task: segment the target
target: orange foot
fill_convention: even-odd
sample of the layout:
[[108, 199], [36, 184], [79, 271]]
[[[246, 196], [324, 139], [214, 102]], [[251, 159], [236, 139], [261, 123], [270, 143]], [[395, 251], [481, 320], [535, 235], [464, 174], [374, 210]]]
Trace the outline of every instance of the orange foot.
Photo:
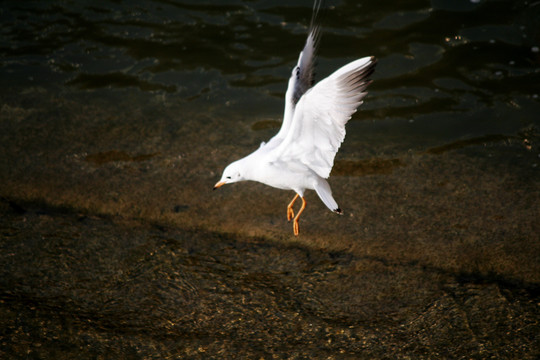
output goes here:
[[[302, 205], [298, 213], [294, 219], [293, 224], [293, 231], [295, 236], [298, 236], [299, 232], [299, 226], [298, 221], [300, 216], [304, 210], [306, 206], [306, 202], [304, 198], [302, 197], [301, 196], [302, 201]], [[296, 196], [295, 199], [293, 200], [296, 200]]]
[[292, 208], [292, 207], [294, 203], [297, 199], [299, 196], [297, 193], [296, 195], [293, 199], [289, 204], [287, 207], [287, 220], [290, 221], [294, 216], [294, 212]]

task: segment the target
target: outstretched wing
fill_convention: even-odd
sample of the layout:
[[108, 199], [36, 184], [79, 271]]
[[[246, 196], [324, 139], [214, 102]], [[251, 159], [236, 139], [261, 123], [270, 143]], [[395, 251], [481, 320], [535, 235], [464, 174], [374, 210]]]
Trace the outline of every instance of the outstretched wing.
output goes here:
[[307, 166], [323, 178], [327, 178], [332, 168], [335, 156], [345, 136], [345, 125], [362, 102], [367, 93], [366, 88], [371, 82], [369, 78], [373, 72], [377, 60], [373, 57], [366, 57], [349, 63], [318, 83], [301, 97], [296, 105], [290, 127], [283, 140], [273, 152], [276, 159], [288, 161], [299, 161]]
[[311, 22], [310, 25], [309, 34], [304, 47], [299, 56], [297, 64], [292, 71], [291, 76], [289, 80], [285, 98], [285, 107], [282, 125], [279, 132], [268, 142], [274, 147], [285, 138], [289, 130], [293, 117], [296, 105], [302, 96], [314, 85], [314, 80], [315, 56], [319, 42], [320, 36], [320, 28], [318, 24], [318, 16], [323, 0], [316, 0], [314, 4]]

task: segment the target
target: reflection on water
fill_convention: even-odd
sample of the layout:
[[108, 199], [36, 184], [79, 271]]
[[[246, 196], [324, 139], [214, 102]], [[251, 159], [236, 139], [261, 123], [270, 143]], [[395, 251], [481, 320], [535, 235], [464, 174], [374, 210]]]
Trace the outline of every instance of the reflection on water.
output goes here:
[[391, 172], [396, 167], [403, 166], [403, 162], [398, 159], [372, 159], [361, 161], [341, 160], [336, 161], [332, 170], [332, 176], [364, 176], [374, 174], [386, 174]]
[[444, 152], [461, 148], [477, 144], [482, 144], [498, 142], [507, 141], [510, 139], [508, 136], [498, 135], [488, 135], [482, 137], [463, 140], [437, 147], [434, 147], [426, 150], [426, 153], [433, 154], [439, 154]]
[[380, 59], [368, 97], [347, 126], [347, 137], [337, 157], [330, 182], [345, 217], [334, 216], [309, 193], [300, 239], [292, 239], [284, 211], [291, 194], [255, 184], [236, 185], [218, 193], [210, 191], [226, 163], [250, 152], [274, 135], [280, 125], [287, 78], [304, 42], [311, 12], [309, 1], [140, 0], [136, 1], [4, 2], [0, 12], [0, 100], [0, 358], [206, 358], [211, 357], [374, 358], [536, 358], [538, 354], [539, 227], [538, 222], [540, 151], [540, 6], [537, 2], [502, 0], [327, 1], [316, 78], [320, 79], [354, 58], [373, 55]]
[[[188, 101], [198, 94], [207, 102], [234, 105], [247, 116], [270, 116], [279, 121], [287, 75], [303, 43], [310, 12], [305, 2], [214, 2], [202, 3], [155, 1], [138, 1], [127, 5], [119, 2], [62, 4], [32, 1], [7, 6], [2, 12], [3, 33], [0, 51], [3, 55], [3, 78], [7, 86], [66, 86], [72, 89], [137, 88], [145, 92], [165, 92], [175, 96], [174, 101]], [[370, 97], [355, 120], [383, 120], [397, 125], [411, 137], [419, 130], [405, 126], [412, 118], [423, 127], [437, 124], [429, 133], [430, 139], [444, 141], [490, 133], [514, 133], [536, 121], [539, 75], [540, 5], [524, 1], [464, 1], [412, 1], [405, 5], [379, 1], [345, 2], [335, 5], [325, 15], [318, 74], [322, 77], [352, 58], [368, 55], [376, 55], [380, 61]], [[467, 124], [447, 117], [466, 112]], [[517, 107], [522, 115], [517, 123], [513, 115]], [[357, 140], [353, 131], [347, 142]], [[480, 124], [487, 116], [491, 117], [489, 123]]]
[[119, 161], [128, 162], [133, 161], [137, 162], [149, 160], [154, 157], [159, 155], [159, 153], [151, 154], [141, 154], [133, 156], [125, 152], [113, 150], [102, 153], [91, 154], [87, 155], [85, 160], [96, 165], [101, 165], [110, 162], [115, 162]]

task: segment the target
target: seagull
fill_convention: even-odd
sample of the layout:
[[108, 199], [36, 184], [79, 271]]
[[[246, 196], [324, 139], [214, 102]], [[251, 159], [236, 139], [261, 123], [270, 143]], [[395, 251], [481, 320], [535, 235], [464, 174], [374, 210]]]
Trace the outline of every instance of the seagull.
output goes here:
[[[346, 64], [326, 78], [314, 85], [315, 54], [320, 40], [320, 29], [317, 20], [322, 0], [315, 0], [307, 41], [289, 78], [285, 99], [285, 106], [282, 125], [278, 133], [266, 143], [262, 142], [257, 150], [242, 159], [233, 162], [226, 167], [221, 178], [214, 186], [214, 190], [224, 185], [247, 180], [259, 182], [278, 189], [291, 190], [297, 193], [287, 207], [286, 213], [288, 222], [293, 220], [293, 234], [299, 236], [299, 219], [306, 206], [304, 195], [306, 189], [314, 190], [325, 205], [332, 211], [338, 214], [343, 213], [334, 199], [327, 179], [333, 166], [335, 156], [345, 136], [345, 125], [362, 103], [377, 61], [373, 56], [364, 57]], [[295, 217], [293, 206], [298, 197], [303, 202]]]

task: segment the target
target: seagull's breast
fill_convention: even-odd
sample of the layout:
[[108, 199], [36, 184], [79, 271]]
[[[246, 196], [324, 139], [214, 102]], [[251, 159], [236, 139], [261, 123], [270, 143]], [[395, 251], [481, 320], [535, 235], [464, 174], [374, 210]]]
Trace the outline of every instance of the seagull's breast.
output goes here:
[[267, 185], [276, 188], [295, 191], [307, 189], [313, 189], [317, 176], [314, 172], [305, 165], [297, 161], [282, 161], [278, 160], [266, 161], [262, 160], [256, 165], [256, 170], [253, 174], [253, 180]]

